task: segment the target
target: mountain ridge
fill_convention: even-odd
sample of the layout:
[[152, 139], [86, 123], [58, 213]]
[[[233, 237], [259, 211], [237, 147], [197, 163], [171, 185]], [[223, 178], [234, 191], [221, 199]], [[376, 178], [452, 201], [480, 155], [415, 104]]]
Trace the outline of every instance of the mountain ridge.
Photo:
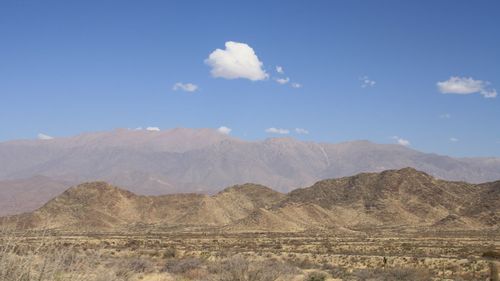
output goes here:
[[242, 232], [264, 231], [273, 232], [293, 232], [320, 229], [347, 232], [362, 228], [396, 226], [454, 229], [486, 229], [497, 228], [500, 221], [500, 181], [476, 185], [463, 182], [453, 182], [436, 179], [427, 174], [411, 168], [390, 170], [379, 173], [364, 173], [354, 176], [320, 181], [308, 187], [295, 190], [286, 195], [261, 185], [247, 184], [229, 187], [212, 196], [201, 194], [179, 194], [155, 196], [138, 195], [103, 182], [84, 183], [70, 188], [34, 212], [2, 218], [1, 222], [6, 225], [36, 229], [44, 228], [77, 231], [107, 231], [133, 229], [136, 224], [145, 229], [170, 230], [215, 230]]

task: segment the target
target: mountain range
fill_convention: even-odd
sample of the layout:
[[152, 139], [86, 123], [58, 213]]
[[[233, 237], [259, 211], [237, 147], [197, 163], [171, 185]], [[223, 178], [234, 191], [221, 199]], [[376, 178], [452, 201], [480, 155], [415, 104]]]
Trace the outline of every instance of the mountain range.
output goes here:
[[223, 190], [212, 196], [204, 194], [178, 194], [155, 196], [138, 195], [103, 182], [86, 183], [70, 188], [35, 211], [19, 215], [1, 218], [0, 224], [32, 229], [53, 229], [71, 231], [135, 231], [158, 230], [168, 231], [209, 230], [243, 232], [294, 232], [312, 230], [325, 230], [347, 232], [380, 227], [421, 227], [433, 229], [486, 230], [498, 229], [500, 218], [500, 181], [480, 184], [473, 184], [440, 180], [412, 168], [390, 170], [379, 173], [362, 173], [354, 176], [320, 181], [307, 188], [300, 188], [286, 194], [275, 191], [262, 185], [250, 184], [237, 185]]
[[421, 152], [396, 144], [378, 144], [367, 141], [355, 141], [332, 144], [301, 141], [291, 138], [272, 138], [261, 141], [247, 141], [235, 138], [212, 129], [192, 129], [178, 128], [162, 131], [120, 129], [105, 132], [87, 133], [78, 136], [40, 140], [19, 140], [0, 143], [0, 215], [7, 215], [34, 210], [69, 186], [88, 181], [105, 181], [141, 195], [155, 195], [181, 193], [195, 193], [215, 194], [225, 187], [250, 182], [267, 186], [279, 192], [288, 192], [300, 187], [311, 185], [319, 180], [349, 176], [364, 172], [378, 172], [389, 169], [399, 169], [405, 167], [413, 167], [441, 179], [464, 181], [475, 183], [491, 181], [500, 179], [500, 158], [457, 158]]

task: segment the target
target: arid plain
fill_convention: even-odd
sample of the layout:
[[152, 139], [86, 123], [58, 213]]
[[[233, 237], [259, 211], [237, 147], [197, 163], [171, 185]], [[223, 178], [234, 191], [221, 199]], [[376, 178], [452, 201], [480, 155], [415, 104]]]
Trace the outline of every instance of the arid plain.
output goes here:
[[320, 181], [310, 187], [283, 194], [261, 185], [249, 184], [230, 187], [212, 196], [199, 194], [179, 194], [159, 196], [140, 196], [103, 182], [93, 182], [72, 187], [33, 212], [2, 218], [2, 250], [0, 277], [6, 280], [54, 280], [150, 280], [497, 280], [500, 254], [499, 217], [499, 182], [476, 184], [439, 180], [411, 168], [375, 173], [365, 173], [350, 177]]

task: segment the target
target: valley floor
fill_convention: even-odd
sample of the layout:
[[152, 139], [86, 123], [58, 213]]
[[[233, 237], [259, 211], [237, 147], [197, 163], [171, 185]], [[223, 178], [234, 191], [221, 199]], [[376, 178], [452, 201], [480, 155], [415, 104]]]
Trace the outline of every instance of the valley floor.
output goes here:
[[498, 272], [500, 265], [500, 237], [495, 233], [473, 232], [450, 232], [432, 233], [423, 231], [402, 233], [385, 230], [368, 235], [361, 231], [356, 234], [342, 235], [325, 232], [317, 233], [215, 233], [211, 232], [183, 233], [149, 233], [145, 234], [131, 233], [26, 233], [4, 233], [0, 238], [0, 281], [25, 280], [90, 280], [94, 281], [135, 280], [156, 280], [160, 281], [175, 280], [270, 280], [464, 280], [486, 280]]

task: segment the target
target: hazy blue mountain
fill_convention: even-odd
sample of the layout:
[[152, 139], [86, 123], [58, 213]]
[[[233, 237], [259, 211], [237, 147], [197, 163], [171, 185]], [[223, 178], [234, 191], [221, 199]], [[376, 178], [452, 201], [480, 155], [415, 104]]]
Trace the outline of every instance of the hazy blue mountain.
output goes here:
[[[21, 140], [0, 143], [0, 180], [12, 182], [40, 175], [55, 182], [77, 183], [87, 181], [103, 180], [141, 194], [152, 195], [185, 192], [215, 193], [224, 187], [249, 182], [265, 185], [285, 193], [296, 188], [310, 185], [319, 180], [353, 175], [362, 172], [377, 172], [389, 169], [412, 167], [442, 179], [467, 181], [475, 183], [500, 180], [500, 158], [457, 158], [420, 152], [404, 146], [392, 144], [377, 144], [366, 141], [354, 141], [335, 144], [298, 141], [292, 138], [273, 138], [260, 141], [245, 141], [228, 136], [211, 129], [187, 129], [180, 128], [164, 131], [154, 131], [121, 129], [108, 132], [88, 133], [72, 137], [47, 140]], [[38, 190], [39, 195], [45, 191]]]

